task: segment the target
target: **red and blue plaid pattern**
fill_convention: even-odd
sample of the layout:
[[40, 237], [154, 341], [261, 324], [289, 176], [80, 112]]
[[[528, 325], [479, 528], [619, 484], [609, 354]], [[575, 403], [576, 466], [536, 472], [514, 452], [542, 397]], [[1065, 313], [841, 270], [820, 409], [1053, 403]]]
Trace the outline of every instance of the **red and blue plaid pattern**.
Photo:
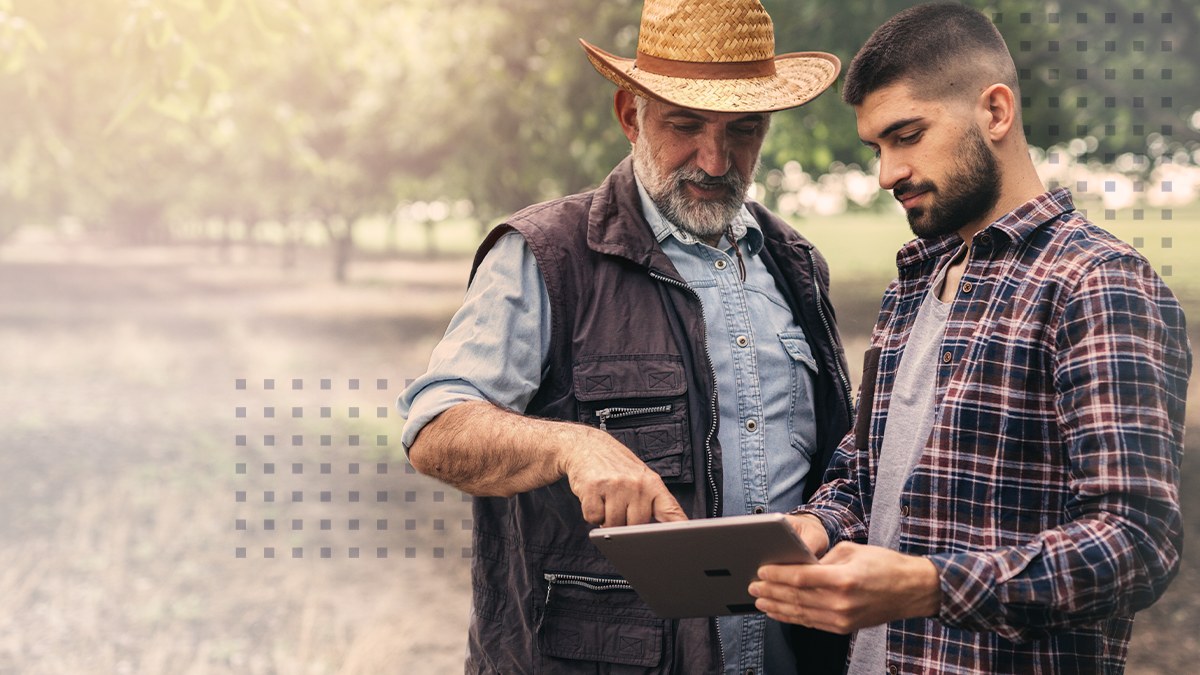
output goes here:
[[[1005, 672], [1010, 673], [1121, 672], [1135, 612], [1154, 603], [1175, 574], [1183, 541], [1178, 495], [1186, 390], [1192, 364], [1182, 308], [1143, 256], [1077, 214], [1067, 190], [1055, 190], [1029, 202], [978, 233], [947, 324], [937, 376], [938, 415], [922, 457], [902, 492], [901, 552], [930, 557], [941, 574], [943, 605], [937, 617], [892, 623], [888, 631], [888, 663], [900, 672], [943, 673]], [[866, 451], [856, 451], [853, 433], [844, 440], [821, 488], [805, 509], [821, 518], [833, 540], [867, 541], [873, 486], [892, 388], [904, 346], [933, 273], [962, 243], [957, 233], [937, 239], [912, 241], [897, 254], [899, 275], [885, 294], [871, 347], [881, 349], [872, 400], [859, 402], [859, 414], [871, 414]]]

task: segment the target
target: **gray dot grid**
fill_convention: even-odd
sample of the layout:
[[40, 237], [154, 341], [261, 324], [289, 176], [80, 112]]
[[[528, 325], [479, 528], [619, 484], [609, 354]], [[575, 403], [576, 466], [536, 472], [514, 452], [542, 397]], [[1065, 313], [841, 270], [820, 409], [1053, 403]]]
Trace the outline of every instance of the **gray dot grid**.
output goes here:
[[[259, 463], [235, 462], [235, 474], [270, 478], [279, 475], [305, 475], [307, 469], [314, 475], [389, 475], [389, 462], [343, 462], [340, 467], [331, 462], [268, 461]], [[389, 503], [389, 490], [362, 491], [358, 490], [288, 490], [267, 489], [259, 491], [262, 505], [284, 502], [303, 503], [306, 495], [326, 504], [341, 501], [345, 503], [368, 502], [372, 497], [375, 504]], [[351, 519], [309, 518], [308, 523], [319, 531], [344, 530], [354, 532], [369, 532], [368, 524], [374, 519], [374, 531], [389, 531], [389, 518]], [[235, 531], [250, 533], [254, 524], [261, 522], [260, 532], [305, 531], [305, 518], [246, 518], [235, 518]], [[403, 490], [403, 503], [431, 502], [445, 504], [447, 489]], [[262, 419], [288, 419], [278, 411], [289, 412], [291, 419], [304, 419], [305, 406], [263, 406]], [[286, 550], [290, 548], [292, 559], [304, 559], [304, 546], [262, 546], [261, 551], [264, 559], [287, 558]], [[435, 559], [444, 559], [454, 547], [434, 546], [424, 550], [414, 546], [406, 546], [403, 559], [429, 556]], [[344, 550], [344, 558], [355, 559], [368, 557], [373, 547], [377, 559], [388, 559], [388, 547], [354, 546]], [[263, 434], [262, 448], [277, 447], [277, 439], [291, 438], [291, 447], [303, 447], [305, 436], [301, 434]], [[343, 553], [329, 546], [317, 545], [309, 548], [310, 555], [315, 554], [321, 559], [334, 559]], [[430, 518], [424, 526], [435, 532], [448, 531], [446, 518]], [[255, 491], [235, 490], [235, 503], [254, 502]], [[290, 383], [290, 391], [304, 391], [305, 378], [286, 378], [278, 382]], [[262, 391], [288, 391], [283, 387], [276, 387], [276, 378], [262, 379]], [[346, 446], [357, 446], [369, 436], [352, 434], [344, 437]], [[311, 437], [323, 446], [331, 446], [335, 440], [332, 434], [319, 434]], [[247, 447], [251, 442], [251, 434], [235, 434], [235, 447]], [[235, 558], [249, 558], [254, 549], [249, 546], [235, 546]], [[418, 531], [418, 518], [403, 518], [403, 531]], [[320, 418], [332, 418], [332, 406], [316, 406], [309, 409], [320, 412]], [[361, 406], [351, 406], [345, 411], [349, 419], [360, 419]], [[246, 419], [249, 406], [237, 405], [234, 413], [235, 419]], [[349, 391], [362, 390], [363, 380], [351, 379], [346, 382]], [[376, 406], [375, 418], [389, 418], [389, 406]], [[319, 379], [319, 390], [333, 391], [333, 379]], [[387, 447], [388, 435], [374, 434], [375, 446]], [[410, 463], [404, 462], [401, 477], [418, 474]], [[248, 390], [249, 379], [237, 378], [234, 390]], [[457, 549], [462, 559], [472, 558], [473, 550], [470, 546]], [[461, 531], [470, 532], [473, 521], [467, 517], [459, 522]], [[376, 391], [388, 390], [388, 379], [375, 379]], [[470, 496], [462, 493], [461, 502], [470, 502]]]
[[[1021, 40], [1009, 46], [1018, 62], [1018, 83], [1044, 76], [1047, 82], [1060, 81], [1063, 89], [1081, 89], [1084, 82], [1121, 81], [1124, 85], [1122, 95], [1111, 95], [1110, 87], [1095, 86], [1087, 93], [1096, 92], [1099, 96], [1056, 94], [1039, 101], [1028, 95], [1021, 96], [1021, 109], [1035, 111], [1041, 104], [1050, 109], [1066, 108], [1071, 105], [1078, 109], [1102, 107], [1109, 119], [1088, 125], [1076, 124], [1072, 130], [1060, 124], [1047, 124], [1045, 129], [1052, 138], [1112, 137], [1125, 130], [1131, 131], [1133, 137], [1144, 137], [1149, 149], [1150, 139], [1147, 129], [1168, 140], [1187, 127], [1181, 116], [1176, 114], [1179, 123], [1147, 124], [1146, 119], [1155, 107], [1162, 111], [1174, 111], [1178, 102], [1174, 96], [1148, 96], [1136, 90], [1137, 82], [1177, 80], [1177, 64], [1174, 39], [1136, 39], [1124, 41], [1106, 39], [1096, 31], [1103, 31], [1106, 24], [1174, 24], [1173, 13], [1160, 11], [1122, 12], [1022, 12], [1016, 17], [1021, 24], [1044, 23], [1058, 26], [1060, 34], [1041, 42]], [[1126, 62], [1119, 68], [1105, 67], [1113, 64], [1093, 61], [1076, 65], [1069, 61], [1084, 59], [1089, 51], [1110, 54], [1144, 54], [1143, 63]], [[1131, 221], [1173, 220], [1173, 208], [1127, 208]], [[1075, 185], [1062, 185], [1051, 179], [1048, 188], [1067, 187], [1077, 194], [1101, 191], [1112, 193], [1118, 189], [1114, 181], [1105, 181], [1103, 185], [1090, 185], [1085, 181], [1077, 181]], [[1022, 54], [1033, 55], [1040, 51], [1057, 55], [1055, 61], [1034, 67], [1021, 67]], [[1173, 191], [1172, 181], [1162, 179], [1157, 186], [1134, 180], [1134, 195], [1145, 195], [1147, 190]], [[1089, 218], [1095, 221], [1114, 221], [1122, 219], [1117, 209], [1105, 208]], [[1000, 28], [1014, 17], [993, 11], [992, 20]], [[1143, 237], [1134, 237], [1131, 243], [1136, 249], [1153, 249]], [[1114, 164], [1116, 153], [1107, 152], [1095, 157], [1107, 165]], [[1034, 130], [1037, 116], [1035, 112], [1028, 116], [1034, 120], [1023, 125], [1027, 136]], [[1134, 156], [1135, 169], [1147, 169], [1144, 154]], [[1164, 264], [1158, 270], [1161, 277], [1171, 277], [1173, 265]], [[1172, 248], [1171, 237], [1162, 237], [1161, 249]], [[1118, 122], [1122, 112], [1133, 112], [1127, 121]], [[1171, 163], [1172, 158], [1163, 153], [1162, 163]], [[1058, 160], [1052, 152], [1047, 159], [1053, 164]], [[1078, 208], [1080, 214], [1088, 218], [1088, 209]]]

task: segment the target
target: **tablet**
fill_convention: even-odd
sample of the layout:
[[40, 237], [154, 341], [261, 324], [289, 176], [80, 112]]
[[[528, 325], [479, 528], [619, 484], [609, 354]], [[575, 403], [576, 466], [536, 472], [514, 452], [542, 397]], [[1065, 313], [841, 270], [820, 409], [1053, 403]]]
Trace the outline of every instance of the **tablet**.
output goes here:
[[816, 558], [788, 523], [783, 513], [764, 514], [594, 529], [589, 535], [591, 540], [625, 578], [656, 615], [668, 619], [758, 613], [748, 589], [761, 564], [815, 563]]

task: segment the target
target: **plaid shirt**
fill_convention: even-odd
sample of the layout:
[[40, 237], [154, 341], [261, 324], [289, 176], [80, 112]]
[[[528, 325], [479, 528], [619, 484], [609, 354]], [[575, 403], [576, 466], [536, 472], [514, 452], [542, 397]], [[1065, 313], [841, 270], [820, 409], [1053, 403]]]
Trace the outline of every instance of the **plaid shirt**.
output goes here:
[[[901, 495], [901, 552], [929, 557], [940, 573], [943, 604], [936, 617], [898, 621], [888, 625], [887, 656], [890, 673], [1096, 673], [1122, 671], [1134, 612], [1155, 602], [1176, 573], [1183, 539], [1178, 494], [1186, 389], [1192, 361], [1180, 305], [1141, 255], [1077, 214], [1067, 190], [1055, 190], [1026, 203], [975, 235], [969, 260], [947, 322], [936, 382], [938, 409], [930, 438]], [[859, 402], [859, 428], [843, 440], [819, 490], [804, 510], [821, 518], [832, 541], [867, 542], [874, 482], [893, 384], [903, 350], [933, 272], [963, 243], [956, 233], [938, 239], [910, 241], [897, 255], [899, 275], [888, 288], [873, 335]]]

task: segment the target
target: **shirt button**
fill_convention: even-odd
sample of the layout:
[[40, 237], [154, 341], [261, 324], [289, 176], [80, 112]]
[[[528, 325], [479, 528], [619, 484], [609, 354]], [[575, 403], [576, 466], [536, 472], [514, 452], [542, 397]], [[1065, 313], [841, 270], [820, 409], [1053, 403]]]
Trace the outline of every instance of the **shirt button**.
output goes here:
[[902, 505], [900, 509], [900, 513], [902, 517], [907, 517], [909, 514], [909, 506], [905, 504], [906, 505]]
[[989, 234], [984, 234], [979, 238], [980, 243], [986, 245], [991, 243], [992, 239]]
[[755, 506], [753, 509], [753, 513], [756, 514], [761, 514], [765, 512], [765, 508], [763, 506], [759, 505], [760, 506]]
[[752, 432], [756, 431], [758, 425], [755, 420], [751, 419], [746, 421], [745, 427], [748, 431]]
[[755, 675], [755, 670], [752, 668], [746, 670], [746, 675]]
[[952, 358], [952, 353], [948, 351], [944, 353], [942, 359], [944, 363], [950, 363], [953, 357]]
[[962, 285], [962, 291], [965, 293], [970, 293], [973, 287], [973, 285], [969, 282], [964, 282]]
[[891, 675], [898, 675], [899, 671], [898, 667], [894, 665], [892, 665], [888, 667], [888, 673]]
[[723, 270], [727, 267], [728, 263], [725, 259], [718, 259], [714, 264], [717, 270]]
[[744, 336], [738, 336], [736, 339], [736, 344], [741, 347], [744, 347], [748, 345], [748, 339]]

